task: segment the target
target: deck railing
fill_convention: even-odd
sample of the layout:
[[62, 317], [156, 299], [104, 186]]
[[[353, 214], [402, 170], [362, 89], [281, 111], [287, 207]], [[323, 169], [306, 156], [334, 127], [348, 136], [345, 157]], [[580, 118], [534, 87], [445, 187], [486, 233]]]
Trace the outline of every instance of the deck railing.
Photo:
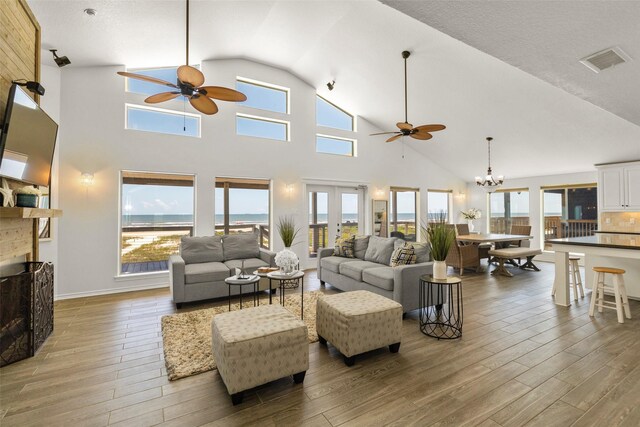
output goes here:
[[[268, 224], [246, 223], [241, 224], [233, 224], [228, 226], [229, 234], [248, 233], [255, 232], [259, 234], [259, 241], [262, 248], [268, 249], [270, 242], [270, 230]], [[225, 226], [218, 223], [215, 227], [216, 234], [221, 235], [225, 234]]]
[[516, 225], [516, 226], [523, 225], [530, 225], [529, 217], [513, 217], [509, 218], [503, 217], [496, 217], [490, 219], [490, 232], [497, 234], [507, 234], [511, 231], [511, 226]]
[[597, 229], [597, 220], [564, 220], [558, 216], [549, 216], [544, 218], [544, 232], [545, 240], [557, 238], [578, 237], [592, 236]]

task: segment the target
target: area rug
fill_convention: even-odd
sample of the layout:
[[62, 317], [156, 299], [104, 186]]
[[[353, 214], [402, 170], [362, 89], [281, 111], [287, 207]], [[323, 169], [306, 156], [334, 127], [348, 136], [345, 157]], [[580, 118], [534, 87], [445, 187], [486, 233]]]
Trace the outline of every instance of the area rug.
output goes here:
[[[216, 368], [216, 363], [212, 355], [211, 332], [211, 321], [214, 316], [228, 311], [228, 304], [221, 306], [164, 316], [161, 320], [164, 355], [169, 380], [174, 380], [202, 373]], [[304, 292], [304, 321], [307, 326], [309, 344], [318, 341], [316, 330], [316, 303], [322, 292]], [[300, 293], [292, 293], [285, 296], [285, 308], [295, 315], [300, 317]], [[263, 295], [260, 300], [260, 304], [268, 304], [268, 296]], [[251, 298], [249, 302], [244, 301], [243, 307], [253, 307]], [[240, 309], [239, 302], [231, 306], [231, 311]], [[274, 294], [273, 299], [274, 304], [278, 303], [279, 298]]]

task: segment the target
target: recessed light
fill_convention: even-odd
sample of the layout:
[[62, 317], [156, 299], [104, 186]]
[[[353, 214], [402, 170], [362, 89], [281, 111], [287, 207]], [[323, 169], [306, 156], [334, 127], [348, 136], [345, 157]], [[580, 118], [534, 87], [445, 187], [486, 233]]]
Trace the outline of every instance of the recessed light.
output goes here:
[[88, 9], [84, 9], [84, 13], [89, 16], [95, 16], [97, 13], [96, 9], [90, 8], [86, 8]]

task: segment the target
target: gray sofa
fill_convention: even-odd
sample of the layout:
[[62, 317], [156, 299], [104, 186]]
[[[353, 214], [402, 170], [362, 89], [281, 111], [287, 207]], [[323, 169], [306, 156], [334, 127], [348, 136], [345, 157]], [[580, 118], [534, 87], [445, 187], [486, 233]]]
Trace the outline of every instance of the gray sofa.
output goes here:
[[373, 236], [365, 236], [355, 238], [355, 258], [333, 256], [334, 248], [323, 248], [318, 251], [318, 261], [317, 274], [322, 286], [326, 282], [343, 291], [362, 290], [367, 290], [394, 300], [402, 304], [404, 313], [420, 308], [419, 297], [419, 279], [421, 275], [432, 273], [432, 267], [433, 263], [429, 261], [430, 257], [427, 245], [421, 245], [421, 249], [416, 251], [417, 257], [417, 264], [390, 267], [390, 261], [393, 250], [399, 246], [404, 245], [404, 240], [396, 238], [384, 238]]
[[[268, 266], [275, 266], [275, 253], [259, 247], [257, 234], [250, 233], [219, 236], [195, 237], [185, 236], [181, 238], [180, 253], [169, 256], [170, 286], [174, 302], [179, 309], [184, 302], [189, 302], [227, 296], [230, 290], [224, 280], [235, 274], [235, 269], [241, 267], [244, 260], [244, 273], [250, 274], [259, 267]], [[231, 295], [240, 293], [239, 286], [231, 286]], [[268, 288], [268, 281], [261, 281], [260, 290]], [[244, 292], [248, 292], [248, 287], [244, 287]]]

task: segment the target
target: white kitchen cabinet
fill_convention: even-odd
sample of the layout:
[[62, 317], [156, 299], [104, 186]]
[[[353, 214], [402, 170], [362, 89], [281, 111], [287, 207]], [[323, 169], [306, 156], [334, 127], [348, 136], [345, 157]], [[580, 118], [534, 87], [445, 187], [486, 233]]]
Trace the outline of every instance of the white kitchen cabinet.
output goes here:
[[599, 211], [640, 211], [640, 161], [634, 162], [596, 166], [598, 167], [598, 191]]

